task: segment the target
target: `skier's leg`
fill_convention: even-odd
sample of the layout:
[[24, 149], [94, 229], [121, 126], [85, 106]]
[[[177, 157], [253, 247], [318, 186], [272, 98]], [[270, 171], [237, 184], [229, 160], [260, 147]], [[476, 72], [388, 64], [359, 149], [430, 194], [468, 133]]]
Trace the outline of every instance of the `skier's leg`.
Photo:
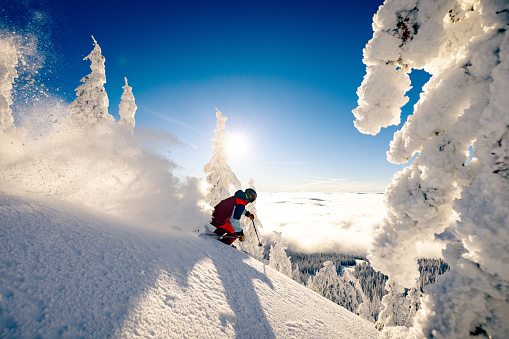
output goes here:
[[227, 232], [223, 229], [218, 227], [218, 229], [217, 227], [214, 231], [215, 234], [222, 235], [223, 235]]
[[216, 229], [215, 233], [217, 234], [226, 235], [220, 241], [228, 245], [231, 245], [236, 239], [237, 238], [233, 236], [231, 237], [228, 235], [234, 235], [234, 230], [229, 220], [228, 222], [221, 226]]
[[232, 237], [225, 236], [227, 237], [223, 237], [220, 241], [228, 245], [231, 245], [237, 238], [232, 236]]

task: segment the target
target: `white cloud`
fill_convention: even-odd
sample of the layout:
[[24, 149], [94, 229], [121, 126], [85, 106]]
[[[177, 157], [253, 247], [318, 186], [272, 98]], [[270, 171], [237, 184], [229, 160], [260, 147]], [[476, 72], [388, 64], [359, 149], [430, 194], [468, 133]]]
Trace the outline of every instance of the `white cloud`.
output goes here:
[[328, 193], [260, 193], [257, 203], [257, 211], [263, 226], [261, 233], [268, 236], [274, 231], [282, 232], [284, 238], [288, 243], [290, 249], [308, 252], [336, 252], [366, 255], [368, 247], [372, 240], [374, 232], [380, 225], [385, 214], [385, 208], [382, 194]]

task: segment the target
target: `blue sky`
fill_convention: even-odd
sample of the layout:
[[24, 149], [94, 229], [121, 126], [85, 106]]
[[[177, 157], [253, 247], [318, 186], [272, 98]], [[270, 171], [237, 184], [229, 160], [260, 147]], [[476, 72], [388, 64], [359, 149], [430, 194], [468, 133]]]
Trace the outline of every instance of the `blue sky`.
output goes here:
[[[2, 0], [2, 18], [19, 32], [31, 32], [39, 37], [49, 73], [45, 82], [60, 96], [69, 102], [75, 98], [74, 90], [82, 77], [90, 73], [89, 62], [81, 60], [93, 49], [91, 34], [97, 40], [106, 59], [106, 88], [110, 102], [110, 114], [117, 114], [125, 76], [129, 81], [137, 102], [136, 125], [141, 131], [158, 130], [160, 151], [181, 166], [177, 174], [204, 177], [202, 169], [212, 155], [211, 143], [216, 125], [215, 108], [229, 118], [226, 125], [228, 135], [239, 137], [246, 142], [245, 151], [230, 157], [229, 164], [245, 187], [249, 178], [253, 178], [258, 189], [264, 191], [315, 191], [382, 192], [394, 173], [403, 167], [388, 163], [385, 155], [393, 134], [400, 126], [385, 129], [377, 136], [363, 135], [355, 129], [351, 112], [356, 106], [357, 98], [356, 91], [366, 73], [361, 51], [372, 35], [372, 19], [382, 1], [164, 1], [46, 1], [42, 4], [23, 0], [16, 4]], [[408, 115], [426, 76], [411, 76], [415, 89], [410, 92], [411, 102], [404, 108], [404, 116]], [[172, 136], [181, 141], [176, 144]]]

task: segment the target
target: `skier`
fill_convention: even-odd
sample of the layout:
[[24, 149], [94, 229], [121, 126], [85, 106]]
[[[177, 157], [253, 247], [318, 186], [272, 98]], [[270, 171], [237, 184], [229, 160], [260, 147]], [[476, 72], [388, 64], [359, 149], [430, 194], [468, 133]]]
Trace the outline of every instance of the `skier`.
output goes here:
[[245, 240], [245, 237], [243, 231], [240, 226], [240, 219], [243, 214], [252, 220], [254, 219], [254, 215], [248, 211], [244, 210], [246, 205], [255, 201], [257, 197], [255, 190], [249, 188], [244, 191], [238, 190], [233, 196], [223, 200], [215, 206], [212, 216], [211, 224], [216, 227], [214, 233], [225, 236], [220, 240], [225, 244], [230, 245], [238, 238], [241, 242]]

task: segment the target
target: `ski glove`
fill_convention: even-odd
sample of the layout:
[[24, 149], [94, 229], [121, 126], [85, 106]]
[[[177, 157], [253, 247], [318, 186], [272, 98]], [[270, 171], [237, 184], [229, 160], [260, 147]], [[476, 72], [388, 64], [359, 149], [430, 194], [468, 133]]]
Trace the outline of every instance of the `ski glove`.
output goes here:
[[245, 240], [245, 236], [243, 230], [242, 230], [238, 232], [235, 232], [235, 235], [237, 235], [239, 240], [239, 241], [243, 242]]
[[253, 214], [248, 211], [246, 211], [245, 216], [252, 220], [254, 220], [255, 217], [254, 214]]

